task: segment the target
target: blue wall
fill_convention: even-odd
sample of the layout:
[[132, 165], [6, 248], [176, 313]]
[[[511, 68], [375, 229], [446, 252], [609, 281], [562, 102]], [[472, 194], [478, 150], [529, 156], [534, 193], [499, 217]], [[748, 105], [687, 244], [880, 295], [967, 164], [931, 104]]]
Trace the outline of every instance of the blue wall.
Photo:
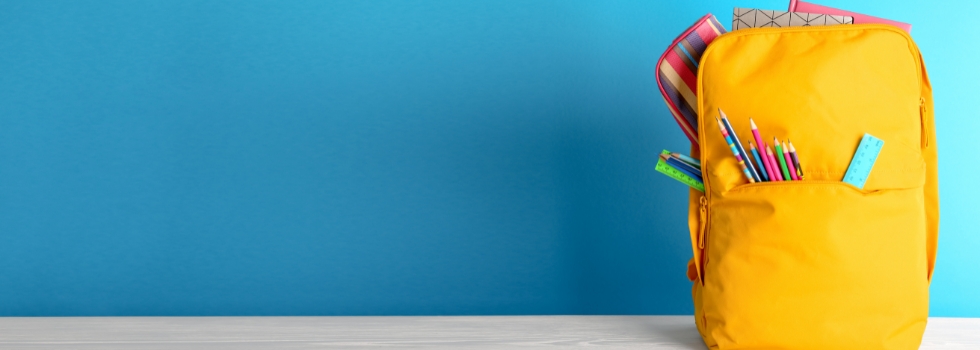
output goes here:
[[[432, 1], [64, 1], [0, 1], [0, 315], [366, 315], [389, 314], [689, 314], [692, 310], [684, 266], [691, 253], [685, 226], [684, 188], [652, 170], [660, 149], [686, 149], [686, 141], [665, 109], [654, 82], [654, 63], [671, 39], [704, 13], [713, 12], [727, 25], [733, 5], [784, 9], [787, 1]], [[823, 3], [912, 22], [935, 85], [942, 175], [943, 221], [939, 263], [933, 290], [933, 315], [980, 316], [980, 301], [969, 293], [980, 289], [979, 237], [976, 228], [977, 166], [960, 155], [980, 148], [975, 98], [977, 45], [962, 45], [980, 38], [974, 17], [980, 5], [966, 0], [942, 9], [896, 1], [827, 1]]]

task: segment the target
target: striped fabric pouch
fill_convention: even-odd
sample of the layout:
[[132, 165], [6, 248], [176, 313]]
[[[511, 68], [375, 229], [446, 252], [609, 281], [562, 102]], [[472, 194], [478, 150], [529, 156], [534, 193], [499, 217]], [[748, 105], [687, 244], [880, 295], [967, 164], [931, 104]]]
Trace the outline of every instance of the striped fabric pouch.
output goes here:
[[676, 39], [658, 61], [657, 76], [657, 83], [671, 113], [694, 146], [698, 145], [697, 104], [697, 79], [698, 63], [707, 46], [719, 35], [726, 33], [725, 29], [712, 14], [708, 14], [699, 20]]

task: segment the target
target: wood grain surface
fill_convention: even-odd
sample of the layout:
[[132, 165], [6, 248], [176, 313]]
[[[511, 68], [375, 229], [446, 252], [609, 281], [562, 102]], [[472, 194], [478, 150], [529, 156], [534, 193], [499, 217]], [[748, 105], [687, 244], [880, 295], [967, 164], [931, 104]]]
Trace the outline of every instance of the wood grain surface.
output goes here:
[[[690, 316], [503, 316], [469, 317], [452, 316], [448, 317], [88, 317], [66, 318], [0, 318], [0, 349], [432, 349], [558, 349], [584, 347], [603, 349], [705, 349]], [[931, 318], [921, 349], [980, 349], [980, 319]]]

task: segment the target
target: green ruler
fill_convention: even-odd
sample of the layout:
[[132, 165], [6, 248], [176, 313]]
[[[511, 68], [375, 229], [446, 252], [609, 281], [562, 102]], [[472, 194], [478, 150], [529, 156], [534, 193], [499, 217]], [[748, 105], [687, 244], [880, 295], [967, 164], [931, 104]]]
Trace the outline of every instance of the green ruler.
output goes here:
[[[668, 164], [661, 158], [658, 157], [658, 161], [655, 168], [658, 171], [699, 191], [704, 192], [704, 183], [674, 168]], [[670, 151], [665, 150], [660, 154], [670, 156]]]

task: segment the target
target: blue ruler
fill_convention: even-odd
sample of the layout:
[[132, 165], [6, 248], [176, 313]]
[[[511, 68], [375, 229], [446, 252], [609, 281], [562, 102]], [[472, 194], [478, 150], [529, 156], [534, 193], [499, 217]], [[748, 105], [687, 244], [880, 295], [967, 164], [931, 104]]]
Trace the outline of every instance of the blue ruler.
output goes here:
[[862, 189], [884, 144], [882, 140], [875, 137], [869, 134], [865, 134], [862, 139], [857, 149], [845, 174], [843, 181], [853, 185], [858, 188]]

